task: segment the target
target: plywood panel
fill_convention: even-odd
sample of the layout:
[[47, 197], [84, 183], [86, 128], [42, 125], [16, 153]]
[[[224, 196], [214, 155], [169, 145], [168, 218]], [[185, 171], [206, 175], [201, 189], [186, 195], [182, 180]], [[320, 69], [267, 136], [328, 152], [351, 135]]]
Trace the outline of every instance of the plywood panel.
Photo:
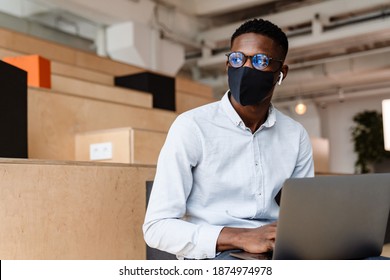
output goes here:
[[185, 92], [176, 91], [176, 111], [177, 113], [181, 113], [188, 110], [213, 102], [217, 101], [217, 100], [213, 98], [203, 97], [185, 93]]
[[[135, 66], [116, 61], [106, 57], [101, 57], [93, 53], [90, 53], [51, 42], [24, 34], [0, 28], [0, 48], [14, 52], [18, 52], [22, 54], [38, 54], [55, 62], [59, 62], [80, 67], [84, 69], [92, 70], [114, 76], [121, 76], [144, 72], [145, 69]], [[198, 83], [186, 78], [181, 77], [177, 77], [176, 82], [176, 90], [208, 98], [212, 98], [213, 96], [212, 88], [206, 85]]]
[[90, 146], [96, 144], [107, 143], [111, 143], [112, 147], [112, 157], [108, 159], [98, 160], [104, 162], [127, 163], [132, 163], [131, 158], [131, 148], [132, 144], [131, 139], [131, 134], [132, 128], [120, 128], [116, 129], [93, 131], [83, 133], [79, 133], [75, 135], [75, 160], [80, 161], [91, 161]]
[[9, 50], [4, 48], [0, 48], [0, 59], [2, 59], [4, 57], [9, 57], [23, 55], [22, 53]]
[[167, 134], [162, 132], [151, 131], [139, 129], [133, 129], [132, 132], [132, 141], [133, 145], [131, 146], [132, 150], [131, 154], [132, 156], [132, 163], [147, 164], [157, 164], [158, 157], [161, 149], [165, 141]]
[[164, 110], [135, 107], [72, 96], [51, 91], [30, 88], [28, 94], [28, 132], [29, 158], [67, 160], [74, 160], [75, 153], [74, 138], [76, 133], [81, 132], [107, 129], [121, 127], [131, 127], [140, 128], [157, 131], [167, 132], [170, 126], [177, 115], [172, 112]]
[[208, 98], [213, 98], [213, 92], [211, 87], [185, 78], [180, 77], [176, 77], [175, 82], [176, 91], [188, 93]]
[[151, 94], [135, 90], [119, 88], [120, 87], [109, 86], [76, 79], [57, 75], [52, 75], [52, 89], [59, 92], [68, 93], [84, 97], [92, 98], [100, 100], [109, 101], [124, 104], [148, 108], [152, 108], [153, 104], [152, 96]]
[[311, 142], [313, 150], [313, 158], [314, 162], [315, 172], [320, 173], [328, 173], [329, 171], [329, 140], [324, 138], [311, 138]]
[[93, 131], [76, 134], [75, 139], [75, 159], [81, 161], [91, 161], [90, 148], [92, 144], [110, 143], [112, 147], [112, 157], [98, 161], [106, 162], [129, 163], [156, 165], [159, 154], [166, 138], [166, 132], [162, 132], [126, 127], [120, 128], [107, 130]]
[[0, 28], [0, 47], [14, 51], [29, 54], [38, 54], [53, 61], [65, 63], [89, 69], [103, 72], [112, 75], [124, 75], [136, 73], [144, 71], [142, 68], [119, 62], [117, 62], [105, 57], [100, 57], [95, 54], [86, 52], [73, 48], [65, 46], [52, 42], [20, 33]]
[[145, 181], [153, 179], [155, 171], [154, 167], [123, 165], [114, 165], [50, 162], [36, 162], [27, 160], [24, 162], [0, 160], [0, 259], [7, 259], [131, 259], [146, 259], [146, 248], [141, 229], [145, 212]]
[[386, 244], [385, 244], [383, 248], [383, 250], [381, 256], [390, 257], [390, 243]]
[[[51, 69], [53, 74], [58, 74], [64, 76], [71, 77], [92, 82], [113, 86], [114, 84], [114, 76], [97, 70], [93, 70], [84, 68], [70, 64], [65, 63], [56, 61], [51, 61]], [[10, 57], [17, 56], [26, 55], [26, 53], [12, 51], [4, 48], [0, 48], [0, 60], [4, 57]]]
[[114, 85], [114, 79], [112, 75], [107, 74], [93, 70], [87, 69], [81, 67], [63, 63], [59, 62], [52, 61], [52, 74], [58, 74], [64, 76], [76, 78], [80, 80], [84, 80], [96, 83], [112, 86]]
[[11, 31], [4, 29], [0, 29], [0, 38], [3, 38], [0, 41], [0, 46], [7, 49], [18, 52], [29, 54], [38, 54], [51, 60], [54, 59], [58, 61], [65, 62], [73, 64], [75, 63], [75, 51], [72, 49], [58, 44], [34, 37], [30, 36], [20, 33]]
[[84, 52], [80, 51], [76, 51], [76, 65], [80, 67], [86, 68], [88, 69], [99, 70], [114, 76], [126, 75], [133, 74], [146, 71], [145, 69], [131, 65], [112, 60], [108, 58], [102, 57], [97, 56], [97, 55]]

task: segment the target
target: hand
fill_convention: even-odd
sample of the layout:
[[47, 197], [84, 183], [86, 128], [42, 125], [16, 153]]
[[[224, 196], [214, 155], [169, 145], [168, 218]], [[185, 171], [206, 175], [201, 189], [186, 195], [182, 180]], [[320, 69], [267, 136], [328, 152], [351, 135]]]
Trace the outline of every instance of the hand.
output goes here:
[[221, 232], [219, 237], [217, 241], [217, 251], [223, 251], [233, 249], [241, 249], [250, 253], [262, 253], [272, 251], [274, 248], [276, 233], [277, 223], [275, 222], [261, 227], [249, 229], [245, 228], [233, 228], [225, 227]]
[[277, 222], [260, 227], [252, 229], [242, 233], [240, 238], [242, 239], [242, 250], [252, 253], [261, 253], [266, 252], [273, 251], [275, 243], [276, 232]]

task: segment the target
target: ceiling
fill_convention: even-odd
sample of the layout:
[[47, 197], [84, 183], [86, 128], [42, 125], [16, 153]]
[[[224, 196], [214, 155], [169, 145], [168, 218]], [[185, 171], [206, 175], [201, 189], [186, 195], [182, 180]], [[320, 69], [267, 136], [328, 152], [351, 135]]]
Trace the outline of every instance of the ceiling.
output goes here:
[[179, 45], [184, 48], [185, 60], [178, 73], [213, 86], [216, 97], [222, 95], [227, 88], [224, 53], [229, 49], [230, 36], [241, 23], [250, 18], [261, 17], [269, 20], [280, 26], [289, 35], [290, 49], [287, 59], [290, 69], [287, 80], [275, 91], [274, 102], [290, 102], [298, 97], [316, 100], [323, 102], [330, 98], [346, 98], [363, 94], [382, 94], [390, 91], [390, 12], [390, 0], [240, 0], [109, 0], [1, 0], [0, 10], [33, 21], [73, 34], [93, 42], [97, 52], [102, 55], [108, 55], [101, 41], [102, 33], [107, 27], [129, 21], [137, 22], [157, 31], [160, 37]]

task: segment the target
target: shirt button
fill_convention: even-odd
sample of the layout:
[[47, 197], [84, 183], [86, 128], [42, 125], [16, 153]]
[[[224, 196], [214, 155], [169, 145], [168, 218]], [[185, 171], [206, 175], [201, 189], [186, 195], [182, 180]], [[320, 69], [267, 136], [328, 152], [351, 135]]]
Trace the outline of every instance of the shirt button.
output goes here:
[[255, 162], [255, 164], [257, 167], [259, 163], [257, 162]]

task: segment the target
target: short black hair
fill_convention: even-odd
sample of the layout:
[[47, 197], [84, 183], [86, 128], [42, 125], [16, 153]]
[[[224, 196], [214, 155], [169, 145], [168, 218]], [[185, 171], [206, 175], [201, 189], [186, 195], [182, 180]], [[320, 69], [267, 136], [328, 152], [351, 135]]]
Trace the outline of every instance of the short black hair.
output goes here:
[[233, 45], [233, 41], [239, 36], [243, 34], [249, 33], [253, 33], [260, 34], [266, 36], [275, 41], [280, 45], [283, 51], [284, 58], [286, 57], [288, 50], [288, 40], [286, 34], [277, 26], [269, 21], [261, 19], [253, 19], [247, 21], [240, 26], [233, 34], [231, 38], [231, 46]]

